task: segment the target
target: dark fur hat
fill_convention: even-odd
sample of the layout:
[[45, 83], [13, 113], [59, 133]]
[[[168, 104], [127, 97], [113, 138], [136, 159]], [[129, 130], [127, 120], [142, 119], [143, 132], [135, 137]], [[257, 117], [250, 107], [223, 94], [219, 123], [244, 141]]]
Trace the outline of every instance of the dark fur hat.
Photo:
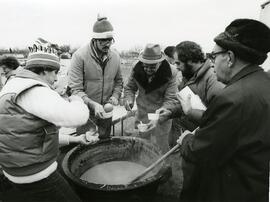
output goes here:
[[233, 51], [237, 57], [248, 62], [255, 64], [262, 64], [265, 60], [267, 58], [267, 54], [270, 50], [270, 29], [263, 23], [256, 20], [250, 19], [237, 19], [232, 22], [226, 27], [225, 31], [218, 35], [214, 40], [216, 43], [218, 45], [225, 49]]

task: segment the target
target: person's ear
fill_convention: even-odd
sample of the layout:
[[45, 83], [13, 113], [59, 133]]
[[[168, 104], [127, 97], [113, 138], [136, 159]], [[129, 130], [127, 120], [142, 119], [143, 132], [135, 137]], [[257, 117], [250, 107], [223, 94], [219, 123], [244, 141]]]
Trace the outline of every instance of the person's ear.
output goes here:
[[232, 51], [229, 50], [227, 53], [228, 53], [228, 57], [227, 61], [228, 63], [228, 67], [231, 67], [235, 62], [235, 58], [236, 60], [235, 55]]

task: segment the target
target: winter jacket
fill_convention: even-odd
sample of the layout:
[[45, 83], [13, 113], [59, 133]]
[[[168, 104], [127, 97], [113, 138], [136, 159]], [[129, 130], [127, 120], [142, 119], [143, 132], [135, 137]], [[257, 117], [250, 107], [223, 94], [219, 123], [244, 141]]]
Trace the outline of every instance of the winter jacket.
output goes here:
[[[197, 71], [191, 79], [187, 80], [183, 77], [181, 85], [178, 87], [180, 92], [184, 87], [188, 86], [194, 93], [198, 95], [206, 107], [208, 106], [215, 96], [217, 96], [224, 87], [225, 85], [217, 80], [216, 76], [213, 70], [213, 68], [211, 68], [210, 62], [208, 59]], [[194, 118], [194, 117], [191, 118], [184, 115], [183, 114], [180, 103], [175, 107], [170, 109], [173, 113], [172, 117], [180, 117], [180, 121], [185, 128], [191, 130], [195, 129], [197, 127], [202, 115], [201, 113], [198, 113], [198, 117]]]
[[56, 157], [58, 150], [58, 131], [56, 126], [75, 127], [86, 123], [89, 117], [89, 110], [82, 100], [77, 98], [71, 101], [67, 101], [61, 98], [59, 94], [51, 89], [48, 84], [43, 81], [38, 75], [30, 71], [23, 69], [17, 72], [15, 77], [7, 82], [0, 94], [0, 158], [0, 164], [3, 165], [4, 173], [9, 179], [15, 183], [31, 183], [46, 178], [57, 168]]
[[221, 89], [223, 89], [225, 85], [217, 80], [216, 76], [213, 69], [210, 64], [210, 60], [207, 60], [197, 71], [191, 79], [187, 81], [184, 78], [179, 90], [183, 89], [185, 86], [189, 86], [194, 93], [198, 95], [201, 99], [205, 106], [208, 106], [212, 99], [219, 93]]
[[121, 73], [120, 64], [120, 57], [118, 53], [113, 50], [109, 50], [108, 56], [108, 60], [103, 67], [96, 61], [95, 56], [91, 47], [91, 42], [79, 49], [73, 54], [71, 62], [70, 69], [68, 73], [69, 79], [68, 84], [70, 88], [72, 93], [81, 97], [88, 96], [92, 100], [101, 104], [106, 103], [109, 99], [112, 96], [118, 99], [120, 97], [123, 85], [123, 81]]
[[0, 130], [0, 163], [4, 171], [13, 176], [22, 176], [34, 174], [44, 169], [54, 162], [56, 159], [58, 151], [58, 130], [56, 126], [27, 112], [16, 103], [18, 96], [30, 89], [37, 86], [49, 87], [39, 80], [34, 74], [30, 74], [24, 76], [29, 79], [29, 82], [17, 83], [19, 85], [13, 85], [12, 88], [3, 88], [0, 94], [0, 121], [1, 125]]
[[[269, 185], [270, 131], [270, 79], [264, 71], [258, 66], [247, 66], [236, 74], [225, 88], [211, 102], [203, 116], [200, 128], [194, 135], [189, 135], [184, 138], [181, 148], [181, 152], [184, 159], [195, 166], [192, 175], [187, 182], [184, 181], [184, 188], [180, 201], [205, 202], [268, 202]], [[184, 169], [184, 176], [190, 176], [190, 169]]]
[[[162, 107], [166, 108], [170, 107], [176, 103], [176, 99], [177, 85], [176, 80], [177, 70], [171, 66], [169, 64], [166, 60], [164, 60], [155, 74], [153, 80], [149, 83], [145, 72], [144, 71], [142, 63], [138, 62], [133, 69], [126, 85], [124, 88], [124, 96], [130, 103], [134, 103], [135, 97], [136, 92], [138, 91], [138, 95], [136, 99], [137, 109], [136, 119], [135, 126], [141, 121], [144, 123], [148, 123], [148, 113], [155, 113], [156, 110]], [[154, 129], [153, 133], [156, 138], [156, 143], [160, 142], [159, 146], [163, 148], [162, 150], [164, 151], [168, 149], [168, 134], [170, 130], [171, 126], [171, 121], [167, 121], [164, 123], [159, 125]], [[160, 145], [165, 144], [167, 145]]]

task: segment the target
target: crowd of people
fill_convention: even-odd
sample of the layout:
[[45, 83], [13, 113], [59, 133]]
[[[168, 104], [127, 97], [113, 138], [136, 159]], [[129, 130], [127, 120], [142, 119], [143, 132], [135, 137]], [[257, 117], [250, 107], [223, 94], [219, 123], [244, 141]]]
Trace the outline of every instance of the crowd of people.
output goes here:
[[[82, 201], [57, 170], [57, 159], [59, 144], [66, 145], [70, 143], [95, 144], [98, 138], [86, 138], [86, 134], [93, 129], [98, 129], [99, 138], [109, 138], [111, 131], [112, 118], [105, 116], [104, 105], [109, 103], [115, 106], [119, 105], [119, 98], [123, 95], [125, 109], [130, 112], [136, 103], [137, 107], [134, 128], [143, 123], [147, 126], [145, 130], [139, 132], [139, 137], [146, 139], [158, 146], [163, 154], [178, 143], [182, 159], [183, 187], [179, 200], [189, 202], [254, 202], [267, 202], [269, 189], [270, 127], [270, 76], [259, 66], [265, 61], [270, 50], [270, 29], [264, 24], [254, 19], [236, 19], [227, 26], [224, 31], [214, 38], [215, 45], [211, 53], [205, 55], [200, 45], [192, 41], [183, 41], [174, 46], [168, 46], [163, 50], [159, 44], [146, 44], [144, 50], [138, 55], [138, 61], [132, 69], [126, 84], [124, 86], [121, 70], [120, 56], [111, 46], [114, 42], [113, 26], [106, 17], [99, 17], [93, 26], [93, 34], [89, 43], [79, 49], [73, 54], [68, 73], [68, 96], [62, 97], [53, 89], [60, 66], [59, 58], [47, 47], [36, 47], [31, 49], [25, 67], [20, 67], [16, 58], [9, 56], [2, 57], [0, 61], [1, 76], [0, 97], [0, 163], [3, 174], [1, 178], [1, 187], [3, 191], [3, 201], [44, 201]], [[196, 109], [191, 104], [191, 96], [184, 98], [177, 93], [188, 86], [199, 97], [207, 110]], [[76, 127], [78, 136], [58, 135], [58, 127]], [[158, 119], [154, 120], [148, 118], [149, 113], [158, 114]]]

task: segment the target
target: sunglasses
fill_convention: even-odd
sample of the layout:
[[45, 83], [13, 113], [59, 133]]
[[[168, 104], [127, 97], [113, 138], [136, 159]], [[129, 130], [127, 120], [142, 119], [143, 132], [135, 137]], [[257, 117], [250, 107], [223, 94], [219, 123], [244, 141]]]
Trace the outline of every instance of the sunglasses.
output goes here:
[[212, 61], [214, 63], [217, 56], [217, 55], [226, 53], [227, 51], [228, 50], [225, 50], [221, 51], [209, 53], [206, 53], [206, 57]]

